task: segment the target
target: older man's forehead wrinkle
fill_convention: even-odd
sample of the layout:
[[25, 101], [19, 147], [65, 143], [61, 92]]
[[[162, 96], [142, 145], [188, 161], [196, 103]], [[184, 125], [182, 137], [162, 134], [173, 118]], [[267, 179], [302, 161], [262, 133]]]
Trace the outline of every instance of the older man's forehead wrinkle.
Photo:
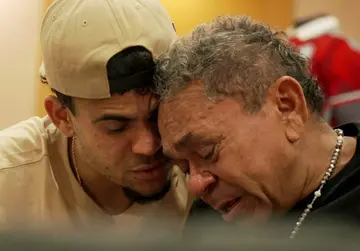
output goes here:
[[170, 154], [174, 153], [179, 154], [183, 149], [175, 148], [176, 142], [185, 135], [189, 135], [202, 129], [208, 127], [207, 117], [213, 105], [207, 98], [200, 90], [198, 86], [194, 88], [192, 86], [176, 96], [162, 101], [160, 105], [160, 111], [159, 122], [160, 132], [162, 137], [165, 150]]

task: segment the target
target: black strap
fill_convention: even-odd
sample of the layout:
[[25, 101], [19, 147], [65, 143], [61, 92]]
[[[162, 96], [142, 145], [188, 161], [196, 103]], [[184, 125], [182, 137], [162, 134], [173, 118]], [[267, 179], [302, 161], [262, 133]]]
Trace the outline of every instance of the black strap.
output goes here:
[[334, 129], [338, 128], [343, 130], [345, 135], [346, 136], [350, 136], [354, 137], [356, 136], [360, 136], [360, 123], [346, 123], [348, 124], [344, 124], [334, 127]]

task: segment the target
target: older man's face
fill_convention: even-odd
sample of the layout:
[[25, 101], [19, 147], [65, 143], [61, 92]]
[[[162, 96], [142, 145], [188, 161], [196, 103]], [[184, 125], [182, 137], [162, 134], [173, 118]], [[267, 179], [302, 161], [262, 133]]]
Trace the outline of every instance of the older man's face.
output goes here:
[[266, 218], [273, 209], [281, 207], [281, 197], [286, 189], [282, 185], [288, 183], [287, 178], [289, 174], [287, 167], [293, 160], [291, 149], [284, 133], [284, 127], [274, 104], [267, 102], [259, 113], [250, 115], [244, 111], [241, 103], [231, 98], [227, 98], [213, 102], [206, 97], [201, 83], [192, 83], [190, 87], [170, 99], [166, 100], [160, 105], [159, 118], [159, 127], [163, 142], [164, 153], [174, 159], [187, 162], [190, 174], [189, 189], [217, 210], [222, 212], [225, 220], [231, 220], [239, 218], [262, 219]]

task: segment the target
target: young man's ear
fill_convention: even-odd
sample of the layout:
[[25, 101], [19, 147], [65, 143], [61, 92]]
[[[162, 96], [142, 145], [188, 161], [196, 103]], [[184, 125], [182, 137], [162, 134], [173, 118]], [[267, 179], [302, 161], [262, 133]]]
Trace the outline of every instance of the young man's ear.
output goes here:
[[51, 95], [46, 97], [44, 103], [46, 111], [53, 123], [64, 135], [68, 137], [72, 137], [74, 134], [74, 130], [70, 114], [71, 113], [69, 109], [63, 106], [63, 104], [54, 96]]

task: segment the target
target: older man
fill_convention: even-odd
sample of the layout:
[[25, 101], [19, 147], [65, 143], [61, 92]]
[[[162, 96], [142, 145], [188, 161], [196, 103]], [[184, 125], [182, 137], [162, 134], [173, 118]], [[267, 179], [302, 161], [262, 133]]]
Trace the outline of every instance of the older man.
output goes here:
[[276, 214], [289, 215], [290, 224], [286, 235], [292, 238], [302, 231], [301, 227], [322, 218], [339, 216], [345, 219], [360, 219], [359, 203], [360, 189], [360, 149], [357, 125], [350, 124], [334, 130], [321, 117], [324, 98], [317, 82], [308, 71], [307, 61], [290, 45], [278, 37], [269, 27], [245, 17], [224, 17], [218, 18], [212, 22], [198, 26], [190, 35], [179, 40], [165, 56], [160, 59], [158, 70], [158, 91], [162, 99], [159, 112], [159, 127], [163, 142], [164, 153], [174, 159], [187, 163], [190, 175], [189, 186], [191, 191], [222, 214], [224, 219], [228, 221], [242, 219], [249, 223], [265, 222]]

